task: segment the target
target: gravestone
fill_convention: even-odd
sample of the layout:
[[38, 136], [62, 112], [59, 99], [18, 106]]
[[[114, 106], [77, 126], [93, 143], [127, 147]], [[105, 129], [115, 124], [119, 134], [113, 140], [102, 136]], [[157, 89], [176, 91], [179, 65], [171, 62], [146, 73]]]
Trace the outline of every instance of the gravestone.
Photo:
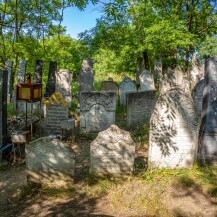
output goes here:
[[84, 59], [82, 63], [82, 66], [80, 71], [79, 72], [79, 88], [78, 99], [80, 103], [81, 92], [93, 91], [94, 87], [94, 72], [92, 68], [93, 68], [93, 61], [90, 59]]
[[135, 156], [135, 144], [131, 137], [129, 132], [120, 129], [115, 125], [111, 125], [108, 129], [99, 133], [97, 137], [90, 145], [90, 173], [99, 175], [101, 176], [106, 175], [110, 175], [118, 177], [125, 175], [132, 175]]
[[157, 78], [157, 83], [159, 87], [163, 79], [163, 69], [162, 62], [161, 58], [156, 58], [154, 62], [154, 72]]
[[35, 65], [34, 79], [34, 83], [42, 83], [42, 75], [43, 61], [41, 60], [36, 60]]
[[[7, 82], [8, 74], [6, 70], [0, 69], [0, 148], [4, 146], [7, 142]], [[0, 151], [0, 163], [2, 160], [2, 154]]]
[[205, 88], [204, 80], [202, 80], [198, 82], [195, 86], [192, 92], [192, 98], [194, 102], [195, 106], [195, 108], [199, 116], [201, 115], [202, 109], [203, 96], [204, 86]]
[[9, 60], [5, 62], [5, 67], [8, 73], [8, 77], [7, 92], [7, 102], [9, 102], [10, 104], [11, 100], [11, 82], [12, 68], [13, 62], [10, 60]]
[[109, 81], [103, 81], [101, 86], [101, 90], [104, 91], [115, 91], [116, 95], [116, 101], [117, 105], [118, 103], [119, 87], [117, 83], [112, 80], [107, 80]]
[[103, 92], [82, 92], [81, 94], [80, 107], [80, 133], [97, 133], [101, 131], [106, 129], [115, 123], [116, 100], [115, 93], [116, 92], [105, 92], [101, 91]]
[[167, 75], [168, 80], [170, 84], [171, 88], [176, 87], [180, 87], [182, 86], [183, 78], [183, 74], [180, 68], [176, 68], [174, 69], [168, 68]]
[[65, 100], [62, 94], [56, 92], [47, 100], [44, 101], [44, 118], [45, 130], [48, 131], [48, 134], [57, 133], [61, 133], [62, 126], [62, 122], [63, 120], [67, 120], [68, 118], [69, 109], [68, 104]]
[[69, 107], [71, 107], [72, 95], [71, 91], [72, 85], [72, 73], [65, 69], [60, 69], [56, 74], [56, 85], [55, 89], [56, 92], [60, 92], [64, 97], [64, 98], [68, 103]]
[[49, 97], [55, 92], [56, 80], [57, 64], [57, 62], [53, 62], [51, 61], [49, 66], [48, 79], [46, 85], [46, 91], [44, 95], [45, 97]]
[[139, 77], [140, 81], [140, 87], [141, 91], [155, 90], [154, 79], [153, 75], [149, 72], [146, 70], [145, 69]]
[[24, 80], [26, 72], [26, 61], [25, 60], [21, 60], [19, 64], [18, 75], [17, 83], [24, 83]]
[[154, 90], [150, 91], [146, 91], [135, 93], [128, 93], [127, 96], [127, 116], [126, 125], [128, 129], [137, 127], [138, 126], [142, 126], [145, 124], [149, 124], [150, 118], [156, 102], [156, 91]]
[[201, 144], [200, 155], [201, 161], [202, 159], [204, 163], [217, 163], [217, 56], [215, 56], [205, 61], [205, 86], [203, 94], [203, 96], [202, 117], [200, 130], [201, 138]]
[[31, 184], [45, 184], [45, 185], [62, 187], [73, 185], [73, 180], [75, 168], [75, 154], [72, 149], [70, 145], [64, 142], [59, 140], [46, 137], [43, 137], [33, 141], [26, 145], [26, 156], [27, 178], [27, 182]]
[[165, 94], [160, 96], [156, 104], [153, 112], [151, 118], [150, 125], [149, 148], [149, 160], [149, 168], [169, 168], [173, 169], [180, 168], [187, 168], [192, 166], [196, 158], [197, 153], [198, 137], [198, 130], [199, 126], [198, 121], [198, 116], [195, 110], [193, 102], [190, 95], [185, 93], [180, 89], [171, 89]]
[[129, 77], [125, 76], [125, 77], [119, 85], [119, 91], [120, 101], [120, 105], [126, 105], [126, 94], [128, 93], [137, 92], [136, 85], [134, 83]]

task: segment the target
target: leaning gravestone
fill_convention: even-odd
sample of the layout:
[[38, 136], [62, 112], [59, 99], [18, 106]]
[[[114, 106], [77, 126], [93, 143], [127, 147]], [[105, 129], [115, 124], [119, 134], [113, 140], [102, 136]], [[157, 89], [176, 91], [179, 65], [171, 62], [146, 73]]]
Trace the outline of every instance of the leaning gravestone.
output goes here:
[[51, 186], [68, 186], [73, 184], [73, 180], [75, 168], [75, 154], [72, 149], [70, 145], [64, 142], [59, 140], [46, 137], [43, 137], [38, 139], [27, 144], [26, 149], [26, 159], [27, 175], [27, 179], [28, 183], [34, 184], [45, 184]]
[[120, 101], [120, 105], [126, 105], [126, 94], [128, 93], [137, 92], [136, 86], [132, 80], [128, 77], [126, 76], [119, 85], [119, 91]]
[[101, 86], [101, 90], [104, 91], [115, 91], [116, 95], [116, 100], [118, 105], [118, 103], [119, 87], [117, 83], [112, 80], [107, 80], [109, 81], [103, 81]]
[[201, 146], [200, 155], [201, 161], [202, 159], [204, 163], [217, 163], [217, 56], [215, 56], [205, 61], [205, 87], [203, 95], [202, 117], [201, 125], [200, 129], [201, 139]]
[[145, 69], [139, 77], [140, 83], [140, 87], [141, 91], [155, 90], [154, 79], [153, 75], [148, 71], [146, 70]]
[[53, 62], [51, 61], [49, 66], [48, 79], [46, 85], [46, 91], [44, 95], [46, 97], [50, 97], [54, 92], [55, 94], [56, 78], [57, 66], [57, 62]]
[[13, 62], [10, 60], [9, 60], [5, 62], [5, 66], [8, 72], [8, 77], [7, 92], [7, 102], [10, 102], [11, 100], [11, 82], [12, 68]]
[[[7, 142], [7, 76], [8, 78], [7, 72], [6, 70], [0, 69], [0, 148], [4, 146]], [[0, 154], [0, 163], [2, 159], [1, 151]]]
[[90, 145], [90, 173], [99, 175], [101, 176], [106, 175], [110, 175], [118, 177], [125, 175], [132, 175], [135, 156], [135, 144], [131, 137], [129, 132], [120, 129], [115, 125], [111, 125], [108, 129], [99, 133], [97, 137]]
[[92, 68], [93, 68], [93, 61], [90, 59], [84, 59], [82, 63], [82, 67], [80, 71], [79, 72], [79, 88], [78, 99], [80, 103], [81, 92], [92, 91], [93, 91], [94, 87], [94, 72]]
[[45, 132], [46, 130], [48, 134], [57, 133], [61, 133], [62, 125], [62, 121], [68, 119], [68, 115], [69, 109], [68, 104], [64, 99], [64, 98], [61, 93], [58, 93], [56, 92], [47, 100], [44, 101], [44, 116]]
[[150, 168], [169, 168], [173, 169], [180, 168], [187, 168], [192, 166], [195, 160], [197, 155], [198, 135], [198, 116], [195, 110], [193, 102], [190, 95], [185, 93], [180, 89], [172, 89], [165, 94], [160, 96], [155, 106], [154, 111], [152, 114], [150, 124], [149, 151], [149, 160], [148, 158]]
[[80, 107], [80, 133], [97, 133], [101, 131], [106, 129], [115, 123], [116, 100], [115, 96], [115, 92], [82, 92], [81, 94]]
[[69, 107], [71, 107], [72, 95], [71, 91], [72, 83], [72, 73], [65, 69], [60, 69], [56, 74], [56, 85], [55, 90], [56, 92], [60, 92], [64, 97], [64, 98], [68, 103]]
[[34, 79], [34, 83], [42, 83], [42, 76], [43, 62], [42, 60], [36, 60], [35, 65]]
[[195, 106], [197, 112], [200, 117], [202, 110], [203, 95], [204, 87], [205, 87], [204, 80], [202, 80], [198, 82], [195, 86], [192, 92], [192, 96]]
[[127, 96], [127, 116], [126, 125], [128, 129], [137, 127], [138, 126], [142, 126], [145, 124], [149, 124], [150, 118], [156, 102], [156, 91], [154, 90], [150, 91], [146, 91], [135, 93], [128, 93]]

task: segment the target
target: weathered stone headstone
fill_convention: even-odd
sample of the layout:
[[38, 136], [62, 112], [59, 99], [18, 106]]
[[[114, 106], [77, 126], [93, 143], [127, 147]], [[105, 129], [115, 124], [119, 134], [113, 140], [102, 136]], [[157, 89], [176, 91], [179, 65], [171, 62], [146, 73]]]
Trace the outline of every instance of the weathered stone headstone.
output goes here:
[[5, 66], [7, 71], [8, 71], [8, 77], [7, 92], [7, 102], [10, 102], [11, 100], [11, 82], [12, 68], [13, 62], [10, 60], [9, 60], [5, 62]]
[[140, 83], [140, 87], [141, 91], [155, 90], [154, 79], [153, 75], [149, 72], [146, 70], [145, 69], [139, 77]]
[[69, 109], [68, 104], [64, 99], [64, 98], [61, 93], [57, 93], [57, 92], [53, 94], [48, 100], [44, 101], [44, 117], [45, 129], [50, 132], [47, 133], [60, 133], [62, 128], [62, 124], [61, 124], [63, 120], [67, 120], [68, 119], [68, 115]]
[[128, 77], [126, 76], [119, 85], [119, 91], [120, 101], [120, 105], [126, 105], [126, 94], [128, 93], [137, 92], [136, 86], [132, 80]]
[[161, 83], [163, 79], [163, 69], [162, 62], [161, 58], [156, 58], [154, 62], [154, 72], [157, 78], [158, 87], [159, 86], [160, 86]]
[[71, 107], [72, 95], [71, 91], [72, 83], [72, 73], [65, 69], [60, 69], [56, 74], [56, 85], [55, 89], [56, 92], [60, 92], [64, 97], [64, 98], [68, 103], [69, 107]]
[[69, 186], [73, 184], [73, 180], [75, 168], [75, 154], [72, 149], [70, 145], [64, 142], [59, 140], [46, 137], [43, 137], [31, 142], [26, 145], [26, 159], [27, 175], [27, 179], [28, 183], [37, 184], [45, 184], [51, 186]]
[[93, 91], [94, 85], [94, 76], [93, 65], [93, 61], [90, 59], [84, 59], [82, 63], [82, 67], [80, 71], [79, 72], [79, 88], [78, 99], [80, 103], [81, 92], [83, 91], [85, 92], [88, 91]]
[[146, 91], [135, 93], [128, 93], [127, 96], [127, 116], [126, 125], [128, 129], [130, 128], [134, 128], [138, 126], [142, 126], [145, 124], [149, 124], [150, 118], [156, 102], [156, 91], [154, 90], [150, 91]]
[[192, 96], [195, 106], [195, 108], [199, 116], [201, 115], [202, 109], [203, 96], [204, 86], [205, 88], [204, 80], [202, 80], [196, 84], [192, 92]]
[[132, 175], [135, 156], [135, 144], [131, 137], [129, 132], [120, 129], [115, 125], [111, 125], [107, 130], [100, 132], [95, 140], [91, 143], [90, 148], [90, 173], [96, 174], [101, 176], [106, 175], [110, 175], [118, 177], [125, 175]]
[[[8, 74], [6, 70], [0, 69], [0, 148], [4, 146], [7, 142], [7, 82]], [[2, 155], [0, 152], [0, 162], [2, 159]]]
[[116, 95], [116, 100], [118, 105], [119, 88], [119, 87], [117, 83], [112, 80], [111, 81], [107, 80], [109, 81], [103, 81], [101, 86], [101, 90], [104, 91], [115, 91]]
[[167, 74], [168, 80], [172, 88], [173, 87], [180, 87], [182, 86], [183, 78], [183, 74], [180, 68], [177, 68], [173, 69], [169, 68]]
[[52, 62], [51, 60], [49, 67], [48, 78], [46, 86], [46, 91], [44, 96], [46, 97], [50, 97], [55, 91], [56, 81], [57, 63], [58, 62]]
[[24, 83], [24, 80], [26, 72], [26, 61], [25, 60], [21, 60], [19, 66], [18, 72], [18, 76], [17, 83]]
[[116, 92], [82, 92], [81, 94], [80, 107], [80, 133], [96, 133], [106, 129], [115, 123], [116, 100], [115, 93]]
[[195, 110], [193, 102], [190, 95], [185, 93], [180, 89], [171, 89], [165, 94], [160, 96], [155, 106], [154, 111], [152, 114], [150, 124], [149, 151], [149, 160], [148, 158], [150, 168], [170, 168], [174, 169], [179, 168], [187, 168], [192, 166], [195, 160], [197, 155], [198, 135], [198, 116]]
[[35, 65], [34, 79], [34, 83], [42, 83], [42, 76], [43, 62], [42, 60], [36, 60]]
[[205, 163], [217, 163], [217, 56], [215, 56], [205, 61], [205, 88], [203, 94], [203, 95], [202, 118], [200, 130], [201, 138], [201, 144], [200, 157], [204, 162]]

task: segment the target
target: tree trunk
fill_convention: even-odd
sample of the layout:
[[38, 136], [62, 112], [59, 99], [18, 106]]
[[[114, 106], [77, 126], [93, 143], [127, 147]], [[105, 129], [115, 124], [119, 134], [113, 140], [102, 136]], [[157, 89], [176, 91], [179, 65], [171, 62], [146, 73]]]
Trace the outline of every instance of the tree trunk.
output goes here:
[[148, 54], [147, 50], [145, 50], [143, 51], [144, 65], [146, 66], [144, 66], [146, 70], [150, 70], [149, 60], [148, 55]]

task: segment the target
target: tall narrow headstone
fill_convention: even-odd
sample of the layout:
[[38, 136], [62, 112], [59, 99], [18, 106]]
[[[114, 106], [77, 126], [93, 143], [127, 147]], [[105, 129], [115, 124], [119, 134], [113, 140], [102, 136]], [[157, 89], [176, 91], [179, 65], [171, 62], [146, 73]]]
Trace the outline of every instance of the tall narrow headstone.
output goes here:
[[137, 90], [136, 86], [133, 81], [129, 77], [125, 76], [125, 77], [119, 85], [119, 91], [120, 101], [120, 105], [126, 105], [126, 94], [128, 93], [137, 92]]
[[155, 90], [154, 79], [153, 75], [148, 71], [146, 70], [145, 69], [139, 77], [140, 81], [140, 87], [141, 91]]
[[70, 108], [71, 106], [72, 96], [71, 92], [72, 82], [72, 73], [65, 69], [60, 69], [56, 74], [56, 85], [55, 90], [56, 92], [60, 92], [64, 97], [64, 98], [68, 103]]
[[80, 98], [82, 90], [83, 91], [93, 91], [94, 85], [94, 76], [93, 65], [93, 61], [90, 59], [84, 59], [82, 63], [82, 67], [80, 71], [79, 72], [79, 89], [78, 98], [80, 103]]
[[191, 96], [180, 89], [171, 89], [164, 94], [160, 96], [155, 106], [154, 111], [152, 114], [150, 124], [149, 149], [149, 157], [148, 159], [150, 168], [170, 168], [174, 169], [179, 168], [187, 168], [192, 166], [195, 161], [197, 156], [198, 136], [198, 128], [199, 130], [198, 117]]
[[36, 60], [35, 65], [34, 79], [34, 83], [42, 83], [42, 75], [43, 61], [41, 60]]
[[101, 176], [106, 175], [110, 175], [118, 177], [125, 175], [132, 175], [135, 156], [135, 144], [131, 137], [129, 132], [119, 129], [116, 125], [112, 125], [107, 129], [99, 133], [96, 139], [91, 143], [90, 148], [90, 173], [96, 174]]
[[97, 133], [101, 131], [106, 129], [115, 123], [116, 100], [115, 93], [116, 92], [105, 92], [101, 91], [103, 92], [82, 92], [81, 94], [80, 107], [80, 132], [83, 133]]
[[52, 62], [51, 60], [49, 67], [48, 78], [46, 86], [46, 91], [44, 96], [46, 97], [50, 97], [55, 91], [56, 79], [57, 66], [57, 62]]
[[161, 58], [156, 58], [154, 64], [154, 70], [156, 77], [157, 75], [158, 84], [160, 84], [163, 78], [163, 75], [162, 62]]
[[[0, 69], [0, 148], [4, 146], [7, 142], [7, 82], [8, 74], [6, 70]], [[2, 159], [2, 155], [0, 152], [0, 162]]]
[[127, 96], [127, 116], [126, 125], [128, 129], [137, 127], [138, 126], [142, 126], [146, 124], [149, 124], [151, 115], [155, 105], [156, 101], [156, 91], [154, 90], [150, 91], [146, 91], [134, 93], [128, 93]]
[[10, 102], [11, 100], [11, 82], [12, 68], [13, 62], [11, 60], [7, 60], [9, 61], [6, 61], [5, 66], [8, 73], [8, 77], [7, 92], [7, 102]]
[[26, 61], [25, 60], [21, 60], [19, 66], [18, 72], [18, 76], [17, 83], [24, 83], [24, 80], [26, 72]]
[[217, 163], [217, 56], [215, 56], [205, 61], [205, 87], [203, 95], [202, 117], [201, 125], [200, 130], [200, 134], [202, 135], [201, 140], [201, 144], [200, 157], [206, 164], [206, 162]]

